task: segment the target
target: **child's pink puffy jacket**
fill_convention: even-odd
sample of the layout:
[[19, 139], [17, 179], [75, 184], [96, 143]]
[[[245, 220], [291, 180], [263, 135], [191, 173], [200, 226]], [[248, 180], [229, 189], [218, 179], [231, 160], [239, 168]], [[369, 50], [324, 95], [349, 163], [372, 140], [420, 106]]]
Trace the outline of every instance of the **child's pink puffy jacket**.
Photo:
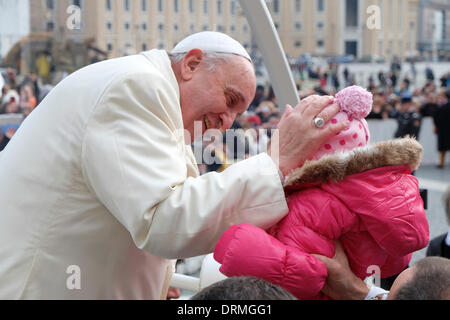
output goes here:
[[227, 276], [257, 276], [287, 289], [300, 299], [314, 299], [327, 298], [320, 293], [328, 274], [325, 265], [310, 254], [318, 254], [334, 257], [334, 241], [339, 239], [347, 254], [352, 271], [362, 279], [372, 274], [373, 270], [369, 266], [379, 266], [382, 278], [398, 274], [406, 268], [414, 251], [424, 248], [429, 242], [428, 224], [419, 190], [417, 179], [410, 172], [418, 168], [421, 160], [422, 148], [415, 140], [407, 138], [381, 143], [342, 154], [324, 157], [317, 161], [308, 162], [289, 176], [286, 188], [288, 195], [289, 214], [268, 232], [248, 224], [231, 227], [217, 243], [214, 255], [215, 259], [222, 264], [220, 271]]

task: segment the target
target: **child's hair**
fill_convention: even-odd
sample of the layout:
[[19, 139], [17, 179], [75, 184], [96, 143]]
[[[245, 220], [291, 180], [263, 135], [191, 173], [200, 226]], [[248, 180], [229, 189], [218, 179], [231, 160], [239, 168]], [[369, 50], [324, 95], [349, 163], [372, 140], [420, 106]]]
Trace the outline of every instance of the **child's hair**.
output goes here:
[[339, 103], [341, 110], [330, 122], [331, 124], [335, 124], [339, 122], [349, 120], [350, 124], [349, 128], [343, 131], [339, 134], [327, 140], [313, 156], [312, 159], [317, 160], [326, 155], [333, 154], [339, 151], [350, 150], [367, 145], [370, 139], [370, 134], [367, 122], [364, 118], [369, 115], [372, 108], [373, 100], [373, 94], [362, 88], [357, 86], [351, 86], [343, 90], [336, 94], [335, 102]]
[[193, 296], [190, 300], [297, 300], [293, 295], [284, 289], [265, 280], [253, 277], [231, 277], [211, 285]]

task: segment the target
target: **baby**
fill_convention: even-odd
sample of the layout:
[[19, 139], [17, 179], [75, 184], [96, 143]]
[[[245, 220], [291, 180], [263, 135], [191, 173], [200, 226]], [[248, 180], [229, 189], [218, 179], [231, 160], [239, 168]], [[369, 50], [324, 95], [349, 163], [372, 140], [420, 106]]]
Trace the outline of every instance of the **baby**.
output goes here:
[[286, 180], [285, 188], [289, 210], [288, 215], [275, 226], [266, 231], [248, 224], [236, 225], [227, 230], [216, 245], [214, 258], [222, 264], [220, 271], [227, 276], [253, 276], [264, 279], [285, 288], [300, 299], [327, 299], [321, 292], [327, 278], [327, 270], [324, 264], [311, 254], [319, 254], [332, 258], [335, 253], [334, 241], [339, 240], [346, 252], [350, 266], [355, 274], [362, 279], [373, 274], [374, 270], [379, 270], [383, 279], [398, 274], [408, 266], [412, 253], [425, 247], [428, 243], [428, 226], [417, 180], [411, 173], [419, 167], [423, 150], [418, 142], [410, 138], [400, 139], [369, 145], [370, 135], [367, 123], [364, 118], [369, 114], [372, 104], [372, 95], [361, 87], [354, 86], [344, 89], [335, 96], [341, 107], [341, 112], [330, 121], [335, 123], [349, 119], [350, 127], [329, 140], [301, 167], [293, 171]]

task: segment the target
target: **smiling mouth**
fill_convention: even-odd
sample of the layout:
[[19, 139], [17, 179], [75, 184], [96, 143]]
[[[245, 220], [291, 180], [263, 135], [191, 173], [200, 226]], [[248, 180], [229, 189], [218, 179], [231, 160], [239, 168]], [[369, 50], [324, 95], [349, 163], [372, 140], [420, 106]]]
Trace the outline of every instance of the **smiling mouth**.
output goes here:
[[207, 130], [211, 128], [211, 124], [208, 118], [205, 116], [204, 119], [204, 121], [206, 129]]

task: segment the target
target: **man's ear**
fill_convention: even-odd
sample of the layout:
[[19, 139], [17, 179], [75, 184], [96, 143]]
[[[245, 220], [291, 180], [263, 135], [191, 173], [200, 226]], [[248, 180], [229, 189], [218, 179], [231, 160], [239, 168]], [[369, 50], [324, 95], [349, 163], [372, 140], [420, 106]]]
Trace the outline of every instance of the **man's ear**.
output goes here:
[[193, 49], [187, 53], [185, 57], [181, 63], [181, 76], [184, 81], [188, 81], [191, 80], [194, 74], [200, 67], [201, 63], [204, 58], [204, 54], [202, 50], [198, 49]]

